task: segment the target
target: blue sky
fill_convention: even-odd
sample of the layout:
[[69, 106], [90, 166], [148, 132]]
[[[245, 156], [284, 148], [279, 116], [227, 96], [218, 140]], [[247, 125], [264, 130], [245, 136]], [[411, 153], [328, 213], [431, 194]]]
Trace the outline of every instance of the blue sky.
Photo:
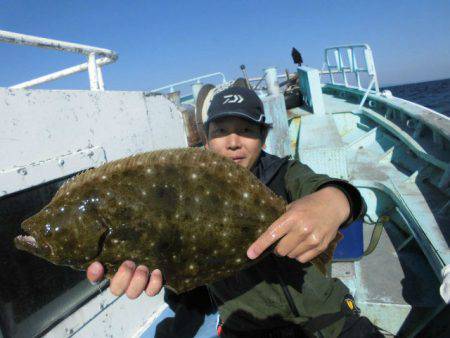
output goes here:
[[[372, 47], [381, 85], [409, 83], [450, 77], [450, 0], [418, 1], [414, 0], [388, 1], [323, 1], [319, 0], [301, 1], [236, 1], [230, 0], [200, 1], [124, 0], [118, 1], [76, 0], [0, 0], [0, 29], [114, 49], [119, 55], [118, 63], [104, 67], [105, 88], [115, 90], [147, 90], [173, 82], [212, 72], [223, 71], [229, 79], [240, 75], [239, 64], [246, 64], [250, 76], [260, 75], [264, 67], [275, 66], [280, 72], [287, 68], [295, 70], [289, 54], [293, 45], [302, 52], [306, 65], [321, 68], [324, 48], [329, 46], [365, 42]], [[0, 86], [9, 86], [86, 61], [79, 55], [0, 43]], [[87, 72], [75, 76], [39, 87], [88, 89]]]

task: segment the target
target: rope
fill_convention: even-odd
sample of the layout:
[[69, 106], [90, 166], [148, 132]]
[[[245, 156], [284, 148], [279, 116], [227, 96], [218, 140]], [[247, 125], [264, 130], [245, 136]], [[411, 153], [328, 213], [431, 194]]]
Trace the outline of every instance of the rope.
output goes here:
[[376, 222], [373, 221], [369, 215], [365, 215], [369, 220], [370, 221], [365, 223], [373, 225], [375, 225], [373, 230], [369, 244], [365, 251], [363, 255], [366, 256], [370, 254], [374, 251], [378, 244], [385, 224], [390, 221], [390, 217], [385, 214], [380, 216]]

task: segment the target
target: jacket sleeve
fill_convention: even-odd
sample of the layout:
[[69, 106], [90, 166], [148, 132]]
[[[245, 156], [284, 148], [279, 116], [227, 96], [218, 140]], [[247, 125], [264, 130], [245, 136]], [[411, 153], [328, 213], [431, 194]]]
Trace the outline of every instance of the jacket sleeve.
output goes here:
[[343, 192], [349, 201], [351, 213], [349, 217], [341, 226], [341, 228], [346, 227], [354, 221], [364, 216], [366, 210], [366, 206], [362, 197], [358, 190], [352, 185], [345, 180], [335, 179], [323, 174], [317, 174], [308, 166], [297, 161], [290, 161], [285, 176], [285, 184], [286, 190], [291, 201], [294, 201], [328, 186], [332, 186], [337, 188]]

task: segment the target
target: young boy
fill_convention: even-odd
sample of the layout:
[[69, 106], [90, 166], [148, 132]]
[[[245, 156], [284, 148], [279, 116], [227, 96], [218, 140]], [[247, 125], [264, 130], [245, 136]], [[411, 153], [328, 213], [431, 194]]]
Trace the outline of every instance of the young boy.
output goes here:
[[[353, 306], [352, 299], [343, 283], [325, 276], [313, 265], [308, 262], [325, 250], [336, 235], [339, 228], [349, 224], [364, 213], [363, 201], [357, 189], [345, 181], [333, 179], [325, 175], [316, 174], [308, 167], [296, 161], [267, 154], [263, 151], [265, 139], [270, 127], [265, 121], [263, 105], [255, 92], [246, 88], [232, 87], [217, 94], [211, 102], [205, 127], [207, 138], [206, 148], [231, 159], [249, 170], [273, 191], [289, 203], [286, 213], [277, 220], [248, 248], [247, 254], [250, 259], [254, 259], [278, 240], [273, 253], [268, 255], [255, 265], [232, 276], [207, 286], [211, 297], [218, 307], [222, 324], [222, 337], [295, 337], [305, 335], [336, 337], [342, 334], [351, 338], [356, 333], [366, 337], [377, 332], [367, 319], [359, 317]], [[144, 290], [150, 296], [156, 295], [162, 288], [162, 276], [159, 270], [152, 271], [150, 279], [148, 268], [126, 260], [111, 281], [111, 292], [116, 295], [126, 294], [131, 299], [137, 298]], [[86, 274], [91, 281], [97, 281], [103, 277], [103, 267], [98, 263], [93, 263]]]

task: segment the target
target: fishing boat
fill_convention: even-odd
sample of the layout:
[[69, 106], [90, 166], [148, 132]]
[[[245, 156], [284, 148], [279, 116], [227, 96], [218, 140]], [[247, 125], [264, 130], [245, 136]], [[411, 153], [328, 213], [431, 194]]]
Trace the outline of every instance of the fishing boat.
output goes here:
[[[54, 265], [15, 249], [12, 240], [19, 232], [21, 221], [41, 209], [64, 181], [82, 171], [136, 153], [166, 148], [202, 146], [201, 128], [210, 100], [215, 93], [233, 85], [245, 85], [255, 90], [263, 101], [266, 114], [273, 125], [267, 140], [267, 152], [280, 156], [291, 156], [307, 164], [317, 172], [348, 180], [359, 189], [367, 205], [367, 216], [346, 230], [345, 238], [336, 251], [331, 274], [347, 285], [363, 315], [369, 318], [387, 336], [433, 336], [449, 332], [449, 309], [438, 292], [444, 277], [441, 272], [450, 262], [449, 194], [450, 170], [450, 119], [430, 109], [396, 97], [386, 90], [380, 90], [372, 51], [366, 43], [325, 48], [323, 68], [315, 69], [298, 64], [293, 71], [279, 74], [275, 68], [266, 68], [260, 77], [248, 78], [244, 66], [242, 79], [229, 80], [220, 72], [201, 76], [147, 91], [110, 91], [105, 89], [101, 68], [118, 60], [118, 54], [107, 49], [4, 31], [0, 31], [0, 41], [81, 54], [87, 58], [86, 62], [48, 75], [0, 89], [0, 265], [0, 337], [153, 337], [158, 323], [173, 314], [164, 301], [163, 292], [154, 297], [141, 296], [136, 300], [113, 296], [108, 290], [108, 281], [93, 286], [85, 279], [85, 273]], [[89, 75], [90, 90], [48, 90], [31, 88], [85, 70]], [[208, 316], [196, 337], [215, 337], [215, 314]]]

